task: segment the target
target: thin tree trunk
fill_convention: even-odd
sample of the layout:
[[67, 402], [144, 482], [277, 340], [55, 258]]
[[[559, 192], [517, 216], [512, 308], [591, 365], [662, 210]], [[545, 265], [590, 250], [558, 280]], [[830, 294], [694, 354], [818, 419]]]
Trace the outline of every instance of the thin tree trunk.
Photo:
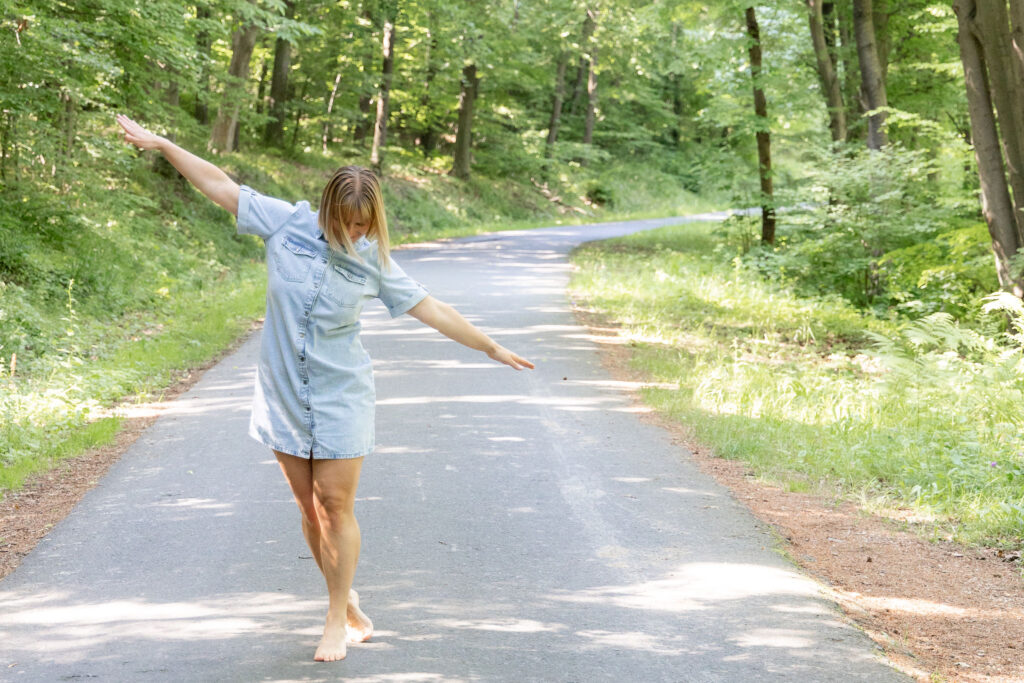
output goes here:
[[391, 83], [393, 71], [393, 45], [395, 33], [395, 25], [393, 19], [385, 22], [383, 33], [383, 49], [382, 78], [377, 103], [376, 117], [370, 161], [378, 175], [382, 175], [383, 148], [386, 142], [388, 110]]
[[[303, 108], [299, 106], [295, 108], [295, 115], [293, 125], [292, 138], [290, 144], [290, 149], [294, 150], [297, 144], [303, 112]], [[305, 101], [306, 94], [308, 89], [309, 81], [307, 78], [303, 83], [301, 91], [297, 101], [301, 103]], [[292, 99], [293, 91], [288, 93], [290, 99]]]
[[420, 98], [424, 119], [424, 127], [419, 136], [419, 142], [424, 158], [429, 157], [436, 147], [438, 137], [438, 133], [433, 114], [432, 86], [438, 70], [436, 55], [438, 44], [435, 22], [435, 14], [429, 10], [427, 14], [426, 67], [423, 84], [423, 93]]
[[[196, 39], [197, 51], [200, 57], [199, 80], [199, 87], [196, 92], [195, 109], [195, 118], [202, 126], [209, 125], [209, 114], [210, 82], [209, 65], [211, 57], [212, 37], [207, 28], [203, 27], [198, 30]], [[210, 19], [212, 11], [204, 4], [196, 4], [196, 19], [202, 21]]]
[[8, 132], [10, 125], [10, 114], [3, 112], [3, 127], [0, 131], [0, 181], [6, 183], [7, 179], [8, 141], [9, 139]]
[[569, 51], [565, 50], [560, 53], [556, 71], [556, 80], [552, 103], [551, 115], [549, 121], [549, 130], [546, 141], [545, 157], [550, 157], [552, 145], [557, 141], [565, 89], [565, 74], [570, 56]]
[[1021, 233], [1015, 216], [1005, 172], [988, 78], [984, 51], [973, 26], [977, 3], [973, 0], [954, 0], [953, 9], [958, 19], [958, 42], [964, 70], [972, 136], [978, 168], [981, 191], [981, 206], [991, 236], [997, 274], [1001, 287], [1012, 290], [1017, 296], [1024, 295], [1024, 288], [1019, 280], [1014, 279], [1011, 267], [1011, 259], [1022, 245]]
[[846, 104], [847, 142], [860, 135], [864, 129], [860, 122], [864, 111], [859, 93], [860, 74], [858, 62], [856, 58], [856, 42], [852, 34], [851, 28], [853, 23], [852, 8], [846, 5], [839, 5], [835, 10], [835, 15], [840, 45], [837, 55], [842, 66], [842, 82], [843, 98]]
[[464, 180], [468, 179], [470, 175], [471, 147], [471, 129], [473, 118], [475, 102], [478, 93], [479, 79], [475, 62], [465, 65], [462, 73], [458, 120], [458, 127], [453, 158], [453, 164], [452, 175]]
[[356, 124], [353, 130], [353, 142], [361, 142], [365, 139], [371, 128], [371, 119], [370, 115], [372, 102], [372, 98], [366, 81], [368, 80], [366, 75], [373, 71], [373, 56], [368, 53], [364, 55], [362, 72], [363, 78], [362, 90], [361, 90], [358, 101], [358, 108], [361, 115]]
[[869, 115], [867, 145], [869, 149], [881, 149], [886, 143], [885, 122], [886, 114], [876, 110], [887, 107], [887, 101], [881, 66], [878, 55], [873, 19], [872, 0], [853, 0], [854, 14], [854, 26], [861, 77], [861, 92], [865, 101], [864, 105], [866, 110], [873, 113]]
[[328, 143], [331, 136], [330, 127], [330, 119], [341, 78], [340, 70], [336, 75], [332, 88], [327, 101], [325, 117], [322, 134], [322, 151], [326, 154], [328, 150]]
[[[593, 137], [597, 104], [597, 80], [596, 69], [598, 53], [596, 44], [592, 49], [587, 83], [588, 101], [585, 118], [584, 131], [582, 142], [585, 145], [591, 145]], [[585, 156], [581, 161], [582, 165], [587, 165], [587, 159]]]
[[[288, 96], [288, 81], [291, 62], [291, 52], [292, 46], [290, 42], [280, 37], [275, 41], [275, 48], [273, 72], [270, 91], [270, 104], [269, 111], [271, 118], [265, 126], [263, 139], [265, 143], [273, 145], [282, 146], [285, 120], [287, 116]], [[294, 19], [295, 9], [295, 0], [285, 0], [286, 8], [285, 18], [289, 20]]]
[[[672, 104], [672, 110], [675, 117], [670, 135], [675, 146], [679, 146], [682, 138], [681, 122], [684, 109], [684, 104], [681, 87], [681, 78], [679, 73], [673, 72], [669, 79]], [[672, 33], [671, 54], [676, 55], [678, 47], [678, 36], [680, 29], [680, 25], [677, 21], [672, 23]]]
[[211, 134], [209, 145], [211, 150], [219, 152], [229, 152], [235, 150], [238, 137], [238, 120], [245, 93], [245, 82], [248, 78], [250, 61], [259, 31], [256, 25], [247, 25], [234, 32], [232, 36], [232, 56], [221, 102]]
[[834, 63], [826, 40], [821, 0], [806, 0], [809, 12], [809, 25], [817, 64], [817, 68], [829, 113], [829, 126], [833, 142], [841, 142], [846, 140], [846, 134], [845, 108], [838, 76], [834, 69]]
[[266, 59], [261, 59], [260, 72], [258, 81], [255, 105], [255, 110], [257, 114], [263, 114], [264, 110], [268, 69], [268, 63]]
[[762, 224], [762, 243], [774, 244], [776, 222], [773, 198], [773, 185], [771, 171], [770, 135], [765, 94], [761, 83], [762, 67], [762, 55], [759, 30], [754, 7], [747, 7], [746, 12], [746, 24], [750, 42], [749, 52], [753, 90], [755, 115], [758, 121], [756, 134], [759, 164], [759, 174], [761, 190]]
[[589, 9], [587, 9], [583, 23], [580, 44], [581, 53], [579, 59], [573, 90], [568, 113], [575, 114], [584, 86], [584, 80], [587, 76], [589, 72], [589, 43], [596, 25]]

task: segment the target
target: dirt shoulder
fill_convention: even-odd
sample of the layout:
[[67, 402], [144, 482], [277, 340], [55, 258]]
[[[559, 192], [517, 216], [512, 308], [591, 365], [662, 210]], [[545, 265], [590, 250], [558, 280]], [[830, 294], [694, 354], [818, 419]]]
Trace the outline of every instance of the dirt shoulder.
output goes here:
[[[1024, 587], [1019, 556], [989, 549], [930, 542], [886, 519], [864, 513], [851, 503], [839, 503], [824, 496], [783, 491], [755, 479], [743, 463], [715, 457], [711, 451], [696, 441], [686, 427], [652, 411], [641, 413], [642, 418], [671, 432], [675, 442], [691, 451], [700, 469], [731, 490], [757, 517], [774, 527], [790, 558], [821, 583], [854, 622], [883, 647], [893, 662], [902, 670], [921, 681], [960, 681], [983, 682], [1024, 681]], [[576, 316], [600, 346], [603, 365], [614, 378], [639, 383], [649, 379], [629, 366], [631, 352], [614, 325], [592, 312], [576, 307]]]

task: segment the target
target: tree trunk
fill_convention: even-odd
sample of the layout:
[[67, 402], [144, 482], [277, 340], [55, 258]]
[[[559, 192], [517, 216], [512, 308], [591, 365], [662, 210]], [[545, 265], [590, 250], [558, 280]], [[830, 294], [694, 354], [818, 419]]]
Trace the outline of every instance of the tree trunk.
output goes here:
[[[303, 112], [303, 108], [300, 106], [295, 107], [295, 114], [293, 124], [292, 138], [290, 144], [290, 149], [294, 150], [297, 144]], [[300, 103], [304, 102], [310, 81], [307, 79], [303, 82], [301, 91], [297, 101]], [[293, 91], [288, 93], [290, 99], [292, 99]]]
[[372, 97], [368, 86], [365, 81], [367, 80], [366, 74], [371, 73], [373, 69], [373, 56], [368, 53], [364, 55], [362, 72], [363, 76], [363, 82], [361, 91], [358, 100], [358, 108], [361, 115], [356, 124], [353, 130], [353, 142], [361, 142], [365, 139], [371, 128], [371, 119], [370, 115], [372, 102]]
[[879, 61], [883, 88], [887, 81], [887, 74], [889, 63], [890, 42], [888, 28], [888, 24], [891, 13], [889, 9], [889, 0], [873, 0], [872, 16], [876, 40], [876, 49]]
[[833, 142], [845, 142], [846, 136], [845, 106], [843, 102], [840, 84], [825, 36], [824, 23], [821, 0], [806, 0], [809, 12], [809, 24], [816, 60], [818, 73], [820, 78], [829, 114], [829, 126]]
[[247, 25], [234, 32], [232, 36], [232, 56], [221, 102], [211, 134], [209, 146], [212, 151], [221, 152], [230, 152], [236, 148], [239, 115], [245, 94], [245, 83], [249, 74], [249, 65], [259, 31], [256, 25]]
[[438, 71], [438, 66], [435, 54], [438, 46], [435, 17], [434, 13], [428, 11], [427, 18], [427, 36], [426, 45], [427, 53], [425, 61], [426, 67], [423, 84], [424, 88], [420, 100], [423, 111], [424, 121], [424, 127], [419, 136], [419, 143], [424, 157], [428, 158], [436, 148], [438, 137], [438, 132], [433, 113], [432, 85]]
[[773, 185], [771, 171], [770, 133], [767, 115], [766, 99], [761, 82], [762, 66], [762, 55], [759, 30], [754, 7], [747, 7], [746, 12], [746, 24], [750, 42], [749, 52], [753, 90], [755, 115], [758, 123], [756, 136], [759, 162], [759, 174], [761, 190], [762, 224], [762, 244], [774, 244], [776, 222], [773, 199]]
[[[280, 37], [275, 42], [275, 48], [273, 72], [270, 91], [270, 101], [269, 112], [272, 119], [266, 123], [263, 139], [265, 143], [282, 147], [284, 123], [287, 115], [288, 97], [288, 81], [291, 62], [291, 52], [292, 46], [290, 42]], [[286, 6], [285, 18], [289, 20], [294, 19], [295, 9], [295, 0], [285, 0]]]
[[[587, 85], [588, 101], [585, 118], [584, 131], [582, 142], [585, 145], [591, 145], [593, 136], [597, 103], [597, 86], [596, 65], [598, 52], [596, 44], [591, 51]], [[580, 161], [582, 165], [587, 165], [587, 156]]]
[[[211, 57], [212, 37], [208, 29], [204, 27], [199, 29], [196, 39], [197, 49], [200, 58], [199, 79], [195, 104], [195, 117], [198, 123], [204, 126], [209, 124], [209, 109], [208, 104], [210, 96], [210, 82], [209, 65]], [[210, 8], [201, 4], [196, 4], [196, 18], [200, 21], [209, 20], [211, 16]]]
[[833, 71], [837, 74], [839, 73], [839, 59], [837, 39], [838, 31], [838, 23], [836, 14], [835, 3], [823, 1], [821, 4], [823, 31], [825, 40], [828, 50]]
[[378, 175], [382, 175], [383, 148], [386, 142], [388, 113], [390, 90], [393, 71], [393, 45], [395, 33], [395, 25], [393, 20], [387, 20], [383, 29], [383, 49], [382, 78], [377, 101], [376, 117], [370, 161]]
[[[672, 110], [675, 118], [670, 133], [674, 145], [679, 146], [681, 142], [682, 138], [681, 122], [684, 109], [684, 104], [681, 87], [681, 78], [680, 74], [674, 72], [669, 76], [670, 92], [672, 103]], [[678, 47], [678, 36], [681, 25], [677, 22], [673, 22], [672, 27], [672, 33], [671, 54], [676, 55]]]
[[565, 89], [565, 74], [569, 60], [570, 54], [567, 50], [561, 52], [557, 65], [555, 86], [549, 123], [549, 132], [546, 140], [545, 157], [550, 157], [552, 145], [557, 141]]
[[268, 62], [264, 58], [261, 62], [255, 104], [255, 110], [257, 114], [263, 114], [264, 110], [265, 99], [268, 68]]
[[1011, 259], [1022, 245], [1021, 232], [1016, 219], [1007, 183], [987, 74], [987, 65], [981, 43], [974, 31], [974, 19], [977, 8], [976, 0], [954, 0], [953, 8], [958, 20], [958, 41], [964, 70], [972, 136], [978, 168], [981, 190], [981, 206], [991, 236], [997, 274], [1001, 286], [1012, 291], [1018, 296], [1024, 294], [1023, 284], [1012, 276]]
[[869, 112], [874, 112], [869, 115], [867, 145], [869, 149], [881, 149], [886, 143], [885, 122], [886, 114], [877, 110], [888, 106], [881, 65], [878, 54], [873, 18], [872, 0], [853, 0], [854, 14], [854, 26], [861, 77], [861, 91], [865, 109]]
[[453, 167], [451, 174], [458, 178], [465, 180], [470, 177], [471, 145], [471, 129], [473, 118], [475, 102], [478, 94], [479, 80], [476, 63], [470, 63], [463, 68], [459, 104], [458, 127], [453, 158]]
[[1019, 60], [1013, 54], [1013, 38], [1010, 33], [1010, 21], [1005, 0], [977, 2], [973, 13], [966, 17], [966, 23], [978, 44], [990, 87], [990, 95], [996, 110], [998, 131], [1002, 141], [1004, 159], [1009, 173], [1009, 180], [1019, 235], [1024, 223], [1024, 139], [1024, 71]]
[[596, 25], [591, 13], [588, 8], [583, 24], [580, 45], [581, 53], [579, 59], [573, 91], [568, 114], [575, 114], [584, 86], [584, 80], [587, 76], [589, 72], [589, 43]]
[[322, 151], [325, 155], [328, 150], [328, 144], [331, 137], [330, 120], [341, 77], [340, 70], [336, 75], [334, 82], [327, 101], [326, 108], [325, 117], [322, 134]]
[[839, 5], [835, 10], [835, 17], [838, 29], [840, 47], [837, 55], [842, 66], [842, 82], [843, 98], [846, 105], [847, 141], [860, 137], [863, 130], [861, 119], [864, 111], [859, 93], [860, 72], [856, 57], [856, 42], [853, 37], [851, 27], [853, 23], [852, 8], [845, 5]]

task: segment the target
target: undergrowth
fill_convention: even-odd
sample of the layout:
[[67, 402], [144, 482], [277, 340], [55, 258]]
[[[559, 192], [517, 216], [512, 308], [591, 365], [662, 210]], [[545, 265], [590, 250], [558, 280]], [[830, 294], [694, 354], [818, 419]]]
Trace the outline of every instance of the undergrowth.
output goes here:
[[1024, 415], [1019, 409], [1024, 390], [1020, 303], [1003, 297], [989, 306], [1007, 309], [1018, 328], [1014, 339], [962, 327], [941, 311], [913, 322], [871, 317], [840, 296], [802, 296], [798, 286], [766, 280], [750, 269], [722, 258], [717, 226], [703, 224], [672, 227], [583, 247], [574, 254], [573, 295], [619, 324], [634, 348], [632, 363], [659, 382], [675, 383], [679, 389], [645, 388], [644, 397], [652, 406], [692, 428], [696, 438], [712, 447], [718, 456], [746, 460], [757, 475], [791, 490], [840, 491], [875, 511], [918, 522], [933, 536], [971, 543], [1016, 545], [1024, 536]]

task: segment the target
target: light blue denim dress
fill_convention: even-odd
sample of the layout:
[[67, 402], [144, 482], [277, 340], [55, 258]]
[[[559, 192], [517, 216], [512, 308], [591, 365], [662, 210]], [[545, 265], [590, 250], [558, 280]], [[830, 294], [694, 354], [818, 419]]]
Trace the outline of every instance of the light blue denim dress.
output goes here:
[[323, 459], [355, 458], [371, 453], [375, 444], [374, 420], [375, 396], [371, 360], [360, 341], [360, 313], [366, 301], [379, 297], [393, 318], [404, 313], [428, 296], [425, 288], [408, 276], [392, 258], [390, 270], [382, 270], [378, 263], [377, 242], [362, 238], [354, 245], [362, 261], [330, 248], [318, 224], [317, 214], [305, 200], [294, 204], [260, 194], [244, 184], [240, 189], [237, 218], [237, 232], [259, 235], [266, 244], [268, 280], [266, 308], [249, 436], [273, 449], [296, 456]]

